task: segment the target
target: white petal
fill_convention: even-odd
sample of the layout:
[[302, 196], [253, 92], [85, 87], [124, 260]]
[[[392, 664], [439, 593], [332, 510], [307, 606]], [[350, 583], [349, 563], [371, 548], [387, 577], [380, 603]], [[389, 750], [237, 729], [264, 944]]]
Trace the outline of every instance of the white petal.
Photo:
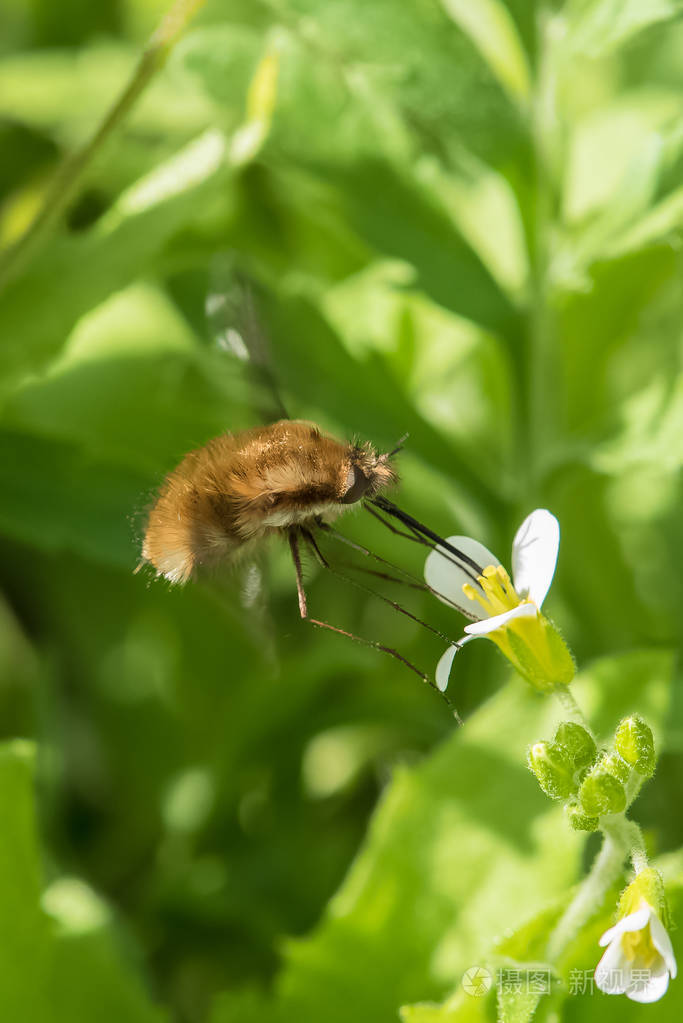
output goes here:
[[438, 690], [444, 693], [448, 685], [454, 657], [460, 648], [460, 644], [454, 645], [448, 647], [437, 663], [435, 674], [435, 680]]
[[429, 554], [426, 560], [424, 573], [427, 584], [443, 602], [454, 605], [468, 617], [476, 621], [483, 617], [483, 609], [479, 603], [466, 597], [461, 588], [466, 582], [477, 587], [477, 576], [489, 565], [500, 565], [499, 561], [490, 551], [477, 541], [465, 536], [451, 536], [446, 538], [448, 543], [477, 564], [479, 571], [468, 565], [461, 566], [455, 562], [455, 556], [445, 549], [438, 547]]
[[609, 945], [598, 964], [595, 971], [595, 981], [598, 988], [607, 994], [623, 994], [627, 989], [631, 980], [630, 973], [630, 964], [623, 952], [620, 939], [618, 938]]
[[547, 509], [537, 509], [528, 516], [519, 528], [513, 541], [512, 558], [513, 584], [520, 596], [527, 596], [540, 608], [550, 587], [554, 574], [558, 556], [560, 532], [558, 520]]
[[524, 617], [532, 617], [538, 615], [538, 609], [534, 604], [528, 603], [524, 603], [510, 610], [497, 615], [471, 624], [465, 627], [465, 631], [469, 636], [473, 637], [485, 635], [496, 630], [512, 619]]
[[612, 942], [616, 936], [617, 937], [627, 932], [631, 932], [640, 930], [646, 926], [652, 912], [651, 908], [649, 904], [645, 904], [638, 910], [622, 918], [612, 927], [607, 930], [602, 936], [599, 941], [599, 945], [603, 946]]
[[650, 930], [652, 941], [656, 949], [663, 957], [666, 967], [672, 978], [675, 978], [677, 974], [677, 966], [672, 944], [669, 934], [660, 919], [653, 913], [650, 919]]
[[650, 970], [649, 978], [641, 981], [634, 981], [634, 986], [626, 992], [627, 997], [633, 1001], [641, 1003], [650, 1003], [659, 1000], [667, 990], [669, 982], [669, 973], [661, 959], [658, 964]]

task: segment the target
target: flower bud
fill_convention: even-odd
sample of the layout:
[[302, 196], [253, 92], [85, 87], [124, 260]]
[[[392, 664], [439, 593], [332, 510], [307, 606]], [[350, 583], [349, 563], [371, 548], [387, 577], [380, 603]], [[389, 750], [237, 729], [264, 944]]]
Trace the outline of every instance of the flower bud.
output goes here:
[[655, 765], [655, 751], [652, 731], [640, 715], [633, 715], [622, 720], [617, 729], [615, 739], [615, 748], [622, 758], [643, 776], [649, 777], [654, 773]]
[[599, 826], [599, 819], [585, 814], [577, 802], [573, 801], [566, 804], [565, 809], [571, 826], [576, 830], [593, 832], [597, 830]]
[[579, 800], [583, 810], [588, 816], [597, 817], [606, 814], [618, 813], [624, 810], [626, 805], [626, 795], [622, 783], [611, 774], [599, 762], [585, 777], [579, 789]]
[[556, 732], [554, 742], [562, 748], [568, 755], [575, 771], [580, 771], [590, 766], [596, 758], [596, 745], [588, 731], [578, 723], [567, 721], [560, 724]]
[[576, 790], [571, 761], [564, 750], [554, 743], [544, 742], [538, 742], [531, 747], [528, 753], [528, 766], [536, 776], [543, 791], [551, 798], [558, 799], [565, 798]]
[[631, 772], [630, 766], [617, 752], [606, 754], [600, 759], [600, 766], [622, 783], [627, 782]]

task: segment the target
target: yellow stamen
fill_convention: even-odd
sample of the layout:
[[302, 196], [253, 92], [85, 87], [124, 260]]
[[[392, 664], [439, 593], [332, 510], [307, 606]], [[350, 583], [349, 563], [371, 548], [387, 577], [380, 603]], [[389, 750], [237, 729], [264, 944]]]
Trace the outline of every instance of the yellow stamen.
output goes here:
[[646, 927], [638, 931], [632, 932], [627, 932], [622, 935], [622, 948], [627, 958], [632, 962], [636, 960], [646, 968], [650, 968], [654, 963], [659, 955], [651, 939], [649, 922]]
[[522, 601], [515, 590], [508, 574], [501, 564], [497, 566], [491, 565], [485, 568], [477, 580], [478, 588], [468, 583], [463, 585], [463, 592], [466, 597], [479, 603], [485, 613], [485, 617], [492, 617], [517, 607]]

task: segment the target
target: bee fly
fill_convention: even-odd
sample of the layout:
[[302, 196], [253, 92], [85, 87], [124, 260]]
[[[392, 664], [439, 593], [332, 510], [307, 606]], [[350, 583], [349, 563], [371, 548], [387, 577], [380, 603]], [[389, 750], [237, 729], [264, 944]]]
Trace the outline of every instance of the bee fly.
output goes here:
[[[288, 539], [295, 568], [300, 616], [312, 623], [390, 654], [435, 689], [435, 682], [394, 649], [309, 616], [302, 575], [299, 542], [305, 539], [324, 568], [387, 603], [392, 608], [450, 642], [447, 637], [393, 601], [333, 569], [320, 550], [312, 531], [318, 527], [411, 580], [408, 585], [430, 589], [411, 575], [332, 529], [328, 522], [363, 499], [366, 508], [394, 532], [400, 532], [378, 513], [382, 512], [399, 519], [410, 531], [401, 535], [433, 547], [437, 541], [448, 550], [450, 546], [387, 500], [380, 491], [398, 481], [398, 474], [389, 461], [401, 448], [401, 442], [390, 452], [380, 454], [369, 444], [348, 444], [324, 433], [313, 422], [283, 419], [266, 426], [220, 435], [187, 455], [166, 478], [148, 517], [142, 548], [142, 564], [149, 564], [172, 584], [182, 584], [221, 564], [235, 562], [269, 535], [280, 534]], [[382, 572], [370, 573], [395, 582], [402, 581]], [[461, 559], [466, 556], [452, 549], [452, 553]]]
[[[392, 655], [433, 688], [436, 683], [396, 650], [309, 616], [300, 557], [300, 543], [303, 539], [325, 570], [372, 595], [446, 641], [453, 641], [397, 603], [336, 570], [322, 553], [313, 533], [319, 529], [403, 577], [354, 566], [357, 570], [424, 590], [432, 590], [422, 581], [335, 530], [329, 522], [359, 502], [394, 533], [440, 551], [476, 579], [482, 570], [463, 553], [393, 504], [382, 492], [399, 480], [391, 459], [400, 450], [405, 437], [388, 453], [378, 453], [371, 444], [345, 443], [321, 431], [315, 423], [282, 418], [269, 425], [221, 435], [186, 455], [166, 478], [148, 516], [138, 569], [147, 564], [173, 584], [183, 584], [220, 564], [235, 563], [270, 535], [279, 534], [288, 540], [295, 571], [301, 619]], [[252, 291], [237, 272], [221, 275], [231, 286], [208, 295], [207, 308], [221, 346], [247, 362], [271, 396], [269, 404], [286, 417], [273, 372], [266, 339], [258, 324]], [[398, 520], [403, 528], [398, 530], [385, 516]]]
[[389, 461], [392, 453], [379, 454], [368, 444], [345, 444], [322, 432], [314, 423], [300, 420], [281, 420], [270, 425], [216, 437], [202, 447], [189, 453], [167, 477], [149, 517], [142, 550], [143, 559], [172, 583], [184, 583], [205, 568], [233, 560], [269, 534], [281, 533], [296, 541], [297, 534], [310, 528], [318, 518], [332, 519], [364, 497], [371, 497], [398, 478]]

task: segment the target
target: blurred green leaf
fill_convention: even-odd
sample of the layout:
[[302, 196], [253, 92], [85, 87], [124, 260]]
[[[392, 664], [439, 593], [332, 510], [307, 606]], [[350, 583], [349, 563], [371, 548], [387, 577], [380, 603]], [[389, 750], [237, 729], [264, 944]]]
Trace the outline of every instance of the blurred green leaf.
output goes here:
[[[0, 512], [0, 529], [4, 535], [49, 551], [69, 550], [111, 564], [122, 565], [132, 570], [136, 558], [130, 517], [150, 487], [149, 477], [113, 462], [104, 462], [76, 446], [45, 440], [27, 434], [0, 430], [0, 487], [5, 495]], [[49, 479], [48, 504], [44, 502], [45, 479]]]
[[[225, 258], [253, 281], [287, 408], [344, 438], [354, 433], [388, 451], [407, 430], [397, 500], [440, 533], [469, 532], [503, 555], [518, 524], [533, 507], [547, 506], [561, 519], [562, 551], [547, 606], [583, 666], [576, 690], [606, 742], [622, 714], [642, 712], [655, 729], [660, 765], [633, 808], [654, 850], [681, 846], [683, 703], [671, 652], [681, 643], [681, 307], [682, 31], [679, 0], [584, 0], [542, 5], [516, 0], [376, 0], [208, 0], [190, 32], [108, 145], [90, 161], [64, 219], [0, 299], [0, 576], [0, 733], [35, 735], [39, 748], [41, 847], [36, 853], [30, 783], [6, 748], [0, 778], [8, 825], [0, 866], [0, 919], [6, 909], [8, 968], [0, 979], [7, 1020], [157, 1019], [141, 987], [137, 957], [167, 1015], [187, 1023], [383, 1022], [437, 1023], [529, 1018], [534, 997], [473, 998], [459, 986], [464, 969], [479, 964], [523, 972], [544, 961], [546, 933], [594, 851], [544, 799], [524, 765], [524, 743], [551, 737], [557, 716], [518, 684], [486, 703], [499, 684], [501, 661], [492, 644], [472, 644], [460, 655], [452, 692], [467, 725], [435, 754], [414, 766], [451, 728], [442, 703], [389, 658], [299, 621], [291, 562], [278, 539], [209, 581], [179, 590], [133, 573], [145, 503], [183, 453], [223, 430], [252, 425], [258, 414], [247, 375], [207, 332], [206, 299], [221, 299], [213, 268]], [[17, 240], [39, 207], [51, 167], [89, 134], [119, 91], [166, 3], [127, 0], [95, 10], [10, 1], [0, 50], [1, 244]], [[309, 562], [304, 566], [311, 607], [326, 621], [397, 648], [421, 669], [433, 671], [442, 641]], [[680, 1017], [677, 985], [656, 1007], [568, 992], [570, 969], [593, 971], [615, 900], [611, 896], [561, 963], [563, 984], [535, 1008], [537, 1022]], [[269, 131], [248, 166], [236, 166], [233, 133], [244, 121], [255, 70], [266, 52], [278, 58], [277, 96]], [[341, 519], [343, 532], [420, 577], [424, 555], [361, 512]], [[464, 623], [429, 595], [376, 577], [371, 582], [446, 634], [456, 636]], [[675, 916], [680, 916], [679, 860], [664, 856]], [[327, 538], [325, 552], [342, 563], [356, 554]], [[363, 844], [363, 832], [382, 787], [386, 793]], [[39, 859], [51, 875], [43, 894]]]
[[[524, 746], [551, 732], [562, 713], [551, 702], [533, 696], [516, 679], [482, 708], [439, 751], [414, 770], [397, 772], [371, 825], [369, 839], [317, 932], [305, 941], [290, 942], [287, 953], [288, 965], [280, 979], [276, 1013], [303, 1021], [317, 1019], [324, 1012], [331, 1022], [348, 1017], [375, 1022], [392, 1019], [399, 1004], [427, 997], [451, 986], [467, 968], [498, 961], [491, 937], [507, 931], [565, 896], [578, 875], [582, 837], [570, 829], [561, 811], [546, 802], [523, 763]], [[661, 728], [671, 702], [671, 658], [664, 653], [645, 651], [598, 662], [576, 680], [579, 696], [600, 733], [633, 707], [634, 699], [658, 732]], [[548, 916], [523, 934], [522, 945], [529, 949], [547, 933]], [[532, 1003], [512, 1000], [506, 1005], [512, 1019], [528, 1019]], [[373, 976], [368, 976], [367, 961], [373, 962]], [[515, 955], [513, 944], [500, 950]]]
[[[356, 0], [338, 0], [322, 3], [318, 0], [289, 0], [273, 6], [273, 24], [282, 54], [278, 106], [273, 131], [274, 143], [304, 161], [333, 156], [343, 159], [382, 151], [404, 154], [412, 131], [424, 142], [455, 123], [460, 141], [488, 162], [499, 165], [520, 142], [523, 132], [521, 116], [476, 48], [436, 0], [421, 4], [412, 0], [398, 8], [389, 0], [380, 0], [370, 8]], [[227, 93], [225, 52], [246, 53], [248, 33], [242, 26], [224, 25], [211, 31], [200, 29], [188, 37], [179, 58], [200, 78], [209, 94], [222, 103]], [[493, 136], [487, 126], [496, 119], [501, 129]], [[447, 91], [441, 86], [446, 77], [451, 85]]]
[[[213, 216], [225, 215], [224, 203], [229, 186], [229, 174], [221, 167], [221, 152], [215, 145], [199, 147], [195, 144], [169, 162], [172, 170], [168, 190], [160, 189], [157, 183], [162, 172], [156, 174], [153, 188], [142, 195], [137, 191], [123, 197], [121, 210], [113, 209], [107, 221], [79, 236], [54, 239], [16, 280], [11, 281], [0, 298], [0, 328], [6, 341], [0, 354], [0, 369], [6, 381], [20, 379], [30, 370], [40, 366], [59, 351], [77, 319], [111, 294], [148, 270], [164, 245], [181, 229], [195, 223], [210, 207]], [[188, 150], [194, 157], [192, 167], [187, 165]], [[178, 177], [179, 159], [184, 177]]]
[[80, 447], [96, 459], [109, 460], [149, 473], [150, 480], [161, 481], [161, 472], [172, 468], [184, 453], [229, 428], [236, 429], [253, 423], [242, 369], [225, 353], [202, 346], [164, 293], [150, 285], [137, 285], [121, 291], [81, 320], [69, 339], [62, 356], [47, 375], [31, 379], [8, 398], [1, 418], [7, 426], [35, 434], [49, 441], [63, 441]]
[[648, 0], [647, 4], [639, 0], [575, 0], [569, 7], [573, 46], [595, 57], [609, 53], [630, 40], [639, 33], [653, 26], [661, 25], [680, 16], [683, 10], [680, 0]]
[[402, 1007], [400, 1016], [402, 1023], [481, 1023], [491, 1019], [491, 1000], [480, 997], [470, 997], [460, 992], [457, 996], [440, 1006], [429, 1004], [406, 1006]]
[[109, 912], [99, 908], [96, 897], [82, 882], [61, 882], [60, 898], [55, 897], [56, 882], [48, 891], [54, 894], [43, 903], [53, 910], [49, 916], [40, 906], [40, 891], [42, 886], [33, 801], [33, 751], [29, 744], [17, 741], [0, 747], [0, 799], [3, 810], [3, 840], [0, 855], [0, 920], [5, 966], [0, 977], [0, 1010], [7, 1019], [21, 1019], [31, 1023], [45, 1023], [49, 1020], [81, 1019], [130, 1020], [134, 1023], [159, 1023], [165, 1017], [151, 1006], [134, 972], [124, 965], [125, 958], [109, 930]]
[[[132, 47], [99, 43], [79, 51], [40, 50], [3, 57], [0, 61], [0, 115], [12, 118], [51, 134], [61, 142], [73, 146], [81, 143], [125, 85], [134, 67], [136, 54]], [[169, 74], [163, 74], [146, 90], [123, 130], [133, 136], [137, 132], [151, 133], [165, 140], [167, 146], [172, 138], [179, 142], [202, 130], [208, 124], [212, 110], [200, 90], [192, 89], [187, 80], [180, 80]]]

